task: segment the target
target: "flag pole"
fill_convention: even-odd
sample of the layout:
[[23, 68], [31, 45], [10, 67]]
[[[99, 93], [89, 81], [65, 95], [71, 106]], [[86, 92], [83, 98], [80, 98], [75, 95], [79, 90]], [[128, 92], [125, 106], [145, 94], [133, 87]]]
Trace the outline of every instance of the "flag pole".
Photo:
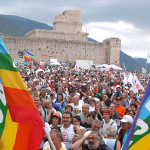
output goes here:
[[55, 146], [54, 145], [48, 132], [46, 128], [47, 127], [43, 127], [43, 129], [46, 135], [51, 146], [52, 150], [56, 150]]

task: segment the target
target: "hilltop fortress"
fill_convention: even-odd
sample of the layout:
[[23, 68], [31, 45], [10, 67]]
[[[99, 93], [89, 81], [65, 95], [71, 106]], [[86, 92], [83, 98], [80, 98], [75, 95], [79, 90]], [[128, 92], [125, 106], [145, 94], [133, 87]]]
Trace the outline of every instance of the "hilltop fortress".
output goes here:
[[43, 61], [47, 63], [49, 62], [50, 58], [54, 58], [58, 59], [58, 61], [75, 63], [74, 62], [77, 60], [92, 60], [94, 64], [114, 64], [118, 66], [120, 66], [120, 58], [121, 40], [117, 38], [109, 38], [102, 41], [104, 42], [89, 42], [87, 38], [88, 34], [83, 32], [82, 33], [81, 11], [79, 10], [69, 10], [65, 11], [61, 14], [56, 16], [54, 21], [53, 24], [53, 30], [37, 29], [36, 29], [25, 34], [25, 36], [23, 37], [1, 36], [6, 46], [6, 47], [10, 54], [13, 59], [16, 58], [20, 57], [20, 55], [24, 53], [24, 49], [25, 49], [29, 52], [34, 55], [34, 60], [39, 63], [41, 61]]

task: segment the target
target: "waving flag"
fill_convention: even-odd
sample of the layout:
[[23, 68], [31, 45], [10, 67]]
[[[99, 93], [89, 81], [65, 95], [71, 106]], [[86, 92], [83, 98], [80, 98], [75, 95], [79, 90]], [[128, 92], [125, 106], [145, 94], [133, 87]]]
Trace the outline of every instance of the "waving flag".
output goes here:
[[122, 150], [149, 150], [150, 148], [150, 80], [148, 84], [142, 100], [136, 116], [133, 123], [127, 139], [127, 140], [123, 146]]
[[133, 76], [131, 72], [130, 72], [129, 76], [127, 80], [127, 82], [129, 82], [133, 87]]
[[24, 58], [31, 61], [34, 61], [33, 56], [35, 55], [33, 55], [27, 51], [25, 50]]
[[142, 66], [141, 72], [143, 75], [147, 72], [146, 69], [145, 70]]
[[75, 71], [79, 71], [79, 68], [76, 64], [75, 69]]
[[133, 89], [132, 89], [134, 93], [138, 93], [138, 89], [142, 89], [144, 92], [144, 89], [140, 82], [134, 73], [133, 80]]
[[30, 149], [38, 150], [41, 142], [43, 138], [44, 134], [43, 128], [44, 124], [42, 120], [39, 112], [37, 108], [21, 77], [18, 71], [14, 66], [13, 68], [13, 62], [1, 38], [0, 39], [0, 79], [1, 77], [0, 84], [0, 150], [32, 150]]
[[124, 78], [123, 81], [124, 85], [126, 85], [128, 80], [128, 76], [127, 75], [124, 71], [123, 74]]

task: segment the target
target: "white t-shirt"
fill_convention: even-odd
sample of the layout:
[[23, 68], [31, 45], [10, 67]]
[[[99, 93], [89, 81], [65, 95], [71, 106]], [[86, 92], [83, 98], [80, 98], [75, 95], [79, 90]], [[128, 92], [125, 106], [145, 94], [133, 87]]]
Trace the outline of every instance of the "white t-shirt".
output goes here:
[[91, 112], [95, 111], [95, 107], [91, 107], [90, 105], [89, 110], [89, 112]]
[[72, 125], [68, 128], [64, 128], [62, 125], [61, 130], [61, 131], [63, 138], [63, 142], [66, 146], [66, 149], [71, 149], [72, 147], [72, 142], [74, 134], [75, 134], [74, 129], [74, 125], [70, 124]]
[[105, 133], [107, 127], [111, 126], [115, 128], [116, 132], [117, 130], [117, 123], [113, 120], [111, 118], [109, 123], [105, 123], [105, 120], [103, 119], [101, 128], [101, 132], [103, 135], [107, 135]]
[[74, 115], [78, 115], [77, 114], [79, 115], [82, 111], [82, 104], [80, 102], [78, 105], [74, 105], [74, 103], [70, 103], [72, 104], [68, 104], [71, 105], [73, 107], [73, 111]]
[[85, 101], [81, 100], [78, 102], [81, 103], [83, 105], [85, 103], [83, 102]]

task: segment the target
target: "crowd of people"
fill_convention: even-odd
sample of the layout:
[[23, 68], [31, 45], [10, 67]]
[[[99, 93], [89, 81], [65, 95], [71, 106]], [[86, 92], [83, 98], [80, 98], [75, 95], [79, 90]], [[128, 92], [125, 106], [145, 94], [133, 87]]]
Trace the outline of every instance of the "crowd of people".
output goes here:
[[[74, 69], [70, 70], [67, 68], [55, 66], [53, 67], [44, 67], [42, 71], [37, 68], [24, 68], [20, 67], [19, 71], [25, 84], [33, 99], [49, 133], [54, 145], [57, 150], [83, 149], [84, 150], [92, 149], [93, 150], [119, 150], [125, 142], [135, 117], [147, 85], [148, 83], [148, 77], [143, 76], [141, 73], [135, 73], [140, 82], [144, 89], [139, 88], [137, 93], [135, 93], [131, 90], [132, 85], [129, 83], [125, 84], [123, 81], [124, 77], [122, 71], [112, 70], [107, 71], [95, 70], [86, 70], [82, 69], [76, 70]], [[45, 135], [40, 146], [39, 150], [50, 150], [51, 147]]]

